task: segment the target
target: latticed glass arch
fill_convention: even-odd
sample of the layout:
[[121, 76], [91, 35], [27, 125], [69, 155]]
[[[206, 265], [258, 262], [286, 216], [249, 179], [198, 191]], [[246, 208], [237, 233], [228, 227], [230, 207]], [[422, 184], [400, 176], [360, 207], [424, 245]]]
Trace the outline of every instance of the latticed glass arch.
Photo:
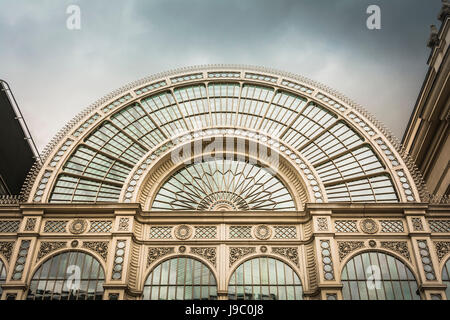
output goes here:
[[117, 202], [126, 189], [127, 180], [144, 157], [177, 136], [209, 129], [227, 129], [246, 130], [260, 133], [284, 143], [306, 160], [316, 174], [329, 202], [349, 201], [354, 202], [398, 202], [402, 197], [410, 201], [417, 201], [405, 164], [375, 124], [366, 119], [360, 112], [347, 105], [346, 99], [327, 97], [323, 93], [328, 91], [312, 83], [303, 86], [289, 81], [281, 74], [265, 75], [255, 75], [247, 70], [240, 70], [235, 73], [215, 73], [211, 77], [209, 70], [198, 70], [197, 74], [164, 79], [146, 86], [129, 87], [121, 98], [99, 104], [97, 113], [85, 118], [67, 136], [77, 141], [54, 151], [45, 165], [53, 179], [40, 175], [32, 201], [69, 202]]
[[268, 257], [258, 257], [246, 261], [238, 266], [231, 276], [228, 285], [228, 295], [229, 299], [260, 300], [303, 300], [303, 289], [300, 279], [294, 270], [288, 265], [280, 260]]
[[420, 296], [418, 293], [418, 286], [415, 277], [409, 268], [402, 262], [398, 259], [388, 254], [380, 252], [366, 252], [357, 255], [348, 261], [342, 270], [341, 279], [343, 285], [342, 292], [344, 300], [420, 300]]
[[165, 261], [159, 264], [151, 271], [146, 280], [144, 285], [143, 300], [213, 300], [217, 299], [217, 283], [214, 275], [207, 265], [195, 259], [184, 257], [177, 257]]
[[27, 297], [28, 300], [101, 300], [104, 292], [103, 285], [105, 278], [105, 274], [103, 268], [98, 260], [90, 254], [78, 251], [69, 251], [52, 256], [41, 265], [34, 274], [31, 280]]
[[294, 210], [295, 206], [291, 194], [280, 180], [266, 169], [258, 165], [241, 160], [221, 159], [211, 159], [211, 160], [188, 165], [175, 173], [163, 184], [157, 193], [152, 206], [153, 210], [231, 210], [235, 211], [244, 210]]
[[6, 271], [6, 267], [1, 258], [0, 261], [0, 297], [1, 297], [3, 289], [2, 290], [2, 285], [6, 282], [6, 278], [7, 274]]
[[446, 262], [443, 268], [442, 273], [442, 282], [447, 286], [445, 291], [446, 293], [447, 300], [450, 300], [450, 257]]

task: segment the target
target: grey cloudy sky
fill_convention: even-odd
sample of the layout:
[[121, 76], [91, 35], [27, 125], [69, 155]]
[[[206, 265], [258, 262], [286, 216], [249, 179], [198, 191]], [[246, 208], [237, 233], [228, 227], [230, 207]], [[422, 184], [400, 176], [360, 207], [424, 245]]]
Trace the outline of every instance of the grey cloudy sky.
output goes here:
[[[323, 83], [341, 92], [361, 104], [389, 127], [401, 139], [427, 70], [426, 62], [430, 51], [426, 46], [430, 24], [438, 24], [437, 15], [441, 6], [441, 0], [195, 0], [142, 0], [138, 1], [74, 0], [0, 0], [0, 77], [9, 82], [40, 150], [45, 146], [61, 127], [80, 111], [102, 96], [127, 83], [155, 73], [179, 67], [201, 64], [225, 63], [259, 65], [296, 73]], [[81, 7], [81, 31], [71, 31], [66, 28], [66, 7], [75, 3]], [[381, 6], [381, 30], [367, 30], [366, 25], [366, 9], [371, 3]]]

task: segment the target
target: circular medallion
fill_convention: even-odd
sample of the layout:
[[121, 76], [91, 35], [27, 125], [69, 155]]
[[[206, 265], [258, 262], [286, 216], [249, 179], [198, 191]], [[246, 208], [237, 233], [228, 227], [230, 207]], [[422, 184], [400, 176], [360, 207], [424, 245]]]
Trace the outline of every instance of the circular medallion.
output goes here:
[[187, 225], [181, 225], [175, 228], [175, 236], [180, 240], [185, 240], [189, 238], [190, 237], [192, 233], [192, 229]]
[[376, 233], [378, 230], [378, 224], [372, 219], [365, 219], [360, 222], [360, 226], [361, 230], [365, 233], [372, 234]]
[[254, 232], [256, 238], [262, 240], [266, 240], [270, 238], [271, 234], [271, 230], [268, 226], [264, 225], [257, 225]]
[[78, 240], [73, 240], [71, 243], [71, 247], [75, 248], [76, 247], [77, 247], [79, 243]]
[[369, 242], [369, 246], [372, 247], [376, 247], [376, 242], [374, 240], [370, 240]]
[[267, 248], [266, 246], [261, 246], [260, 250], [262, 253], [266, 253], [268, 249]]
[[80, 234], [86, 231], [87, 226], [87, 222], [85, 220], [77, 219], [72, 222], [69, 227], [69, 231], [74, 234]]
[[178, 250], [181, 254], [182, 253], [186, 252], [186, 247], [184, 246], [180, 246]]

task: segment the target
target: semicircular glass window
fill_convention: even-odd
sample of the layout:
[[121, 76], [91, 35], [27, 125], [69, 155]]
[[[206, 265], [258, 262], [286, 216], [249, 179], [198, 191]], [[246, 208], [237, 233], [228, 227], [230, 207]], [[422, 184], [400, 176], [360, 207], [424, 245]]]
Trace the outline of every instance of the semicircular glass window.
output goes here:
[[263, 167], [243, 161], [226, 159], [216, 159], [186, 166], [174, 174], [161, 186], [152, 204], [152, 210], [185, 210], [224, 211], [263, 210], [296, 210], [291, 194], [280, 180]]
[[347, 262], [342, 272], [341, 278], [343, 286], [342, 292], [344, 300], [420, 300], [420, 296], [417, 292], [418, 287], [414, 276], [408, 267], [399, 260], [390, 255], [379, 252], [368, 252], [357, 255]]
[[235, 270], [230, 279], [228, 287], [228, 295], [230, 300], [242, 299], [247, 300], [302, 300], [303, 291], [300, 279], [291, 267], [279, 260], [267, 257], [259, 257], [247, 261], [243, 263]]
[[208, 267], [203, 263], [194, 259], [182, 257], [177, 257], [163, 262], [156, 266], [148, 276], [144, 285], [143, 300], [217, 300], [217, 286], [215, 276]]

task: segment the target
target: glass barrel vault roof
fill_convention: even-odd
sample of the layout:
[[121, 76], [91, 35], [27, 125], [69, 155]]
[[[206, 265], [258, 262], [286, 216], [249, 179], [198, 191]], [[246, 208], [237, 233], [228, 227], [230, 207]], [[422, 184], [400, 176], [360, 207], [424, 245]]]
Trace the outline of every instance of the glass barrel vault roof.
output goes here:
[[[143, 80], [125, 88], [90, 108], [83, 117], [78, 117], [51, 148], [30, 192], [30, 201], [39, 202], [122, 202], [130, 178], [136, 174], [136, 169], [148, 155], [168, 142], [172, 141], [174, 136], [209, 129], [252, 130], [284, 143], [301, 156], [318, 178], [318, 183], [326, 193], [325, 201], [382, 202], [418, 201], [418, 192], [411, 176], [401, 157], [380, 129], [359, 111], [341, 97], [332, 95], [325, 88], [305, 79], [259, 69], [255, 70], [229, 66], [212, 66], [170, 73]], [[193, 210], [203, 206], [193, 202], [185, 205]], [[225, 192], [230, 190], [217, 190], [210, 188], [212, 192]], [[165, 187], [171, 178], [167, 177]], [[280, 210], [288, 208], [283, 204]], [[270, 209], [264, 206], [260, 209]]]

